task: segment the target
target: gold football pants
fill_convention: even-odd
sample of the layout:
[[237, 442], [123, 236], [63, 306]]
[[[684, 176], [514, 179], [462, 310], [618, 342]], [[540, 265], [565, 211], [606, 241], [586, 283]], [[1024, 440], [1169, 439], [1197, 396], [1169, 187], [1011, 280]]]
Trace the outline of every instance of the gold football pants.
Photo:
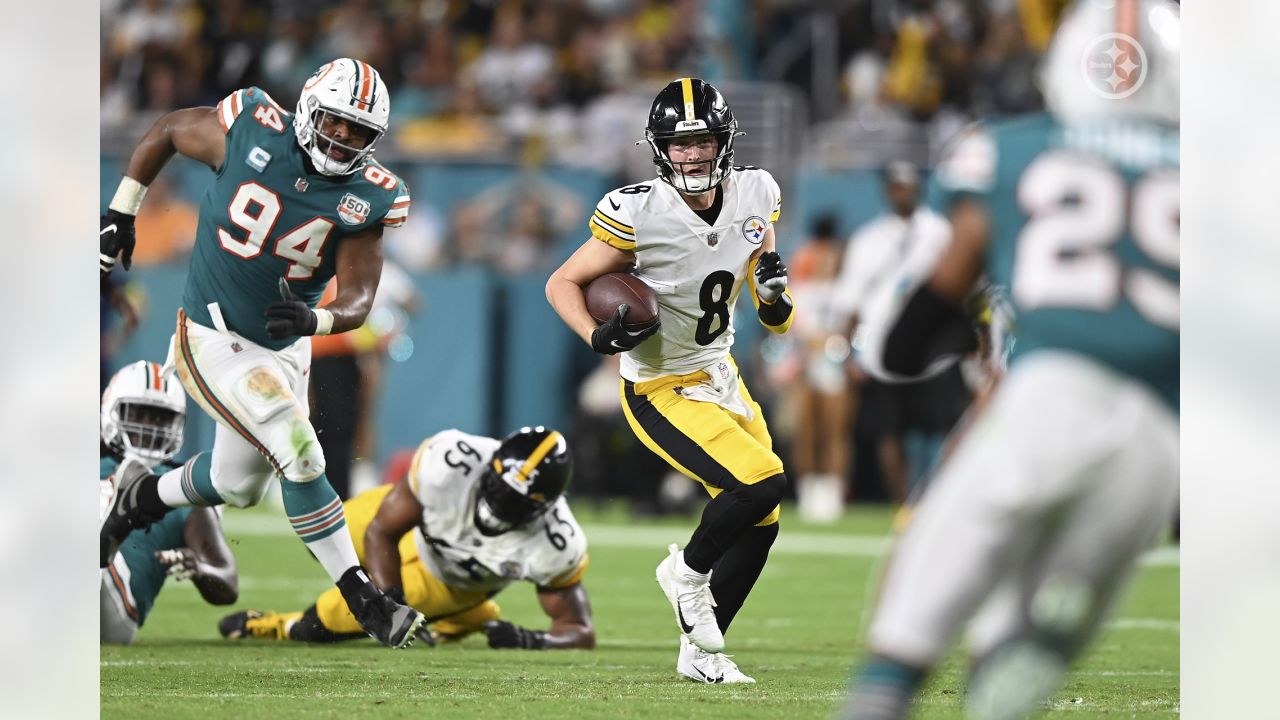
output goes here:
[[[771, 438], [760, 407], [751, 397], [744, 382], [739, 378], [739, 392], [742, 399], [754, 412], [751, 420], [713, 403], [683, 397], [682, 390], [707, 381], [705, 370], [685, 375], [674, 375], [638, 383], [621, 380], [622, 406], [629, 425], [642, 442], [677, 470], [701, 483], [712, 497], [738, 484], [754, 484], [783, 472], [782, 460], [773, 452]], [[781, 507], [775, 507], [757, 526], [764, 526], [778, 522]]]

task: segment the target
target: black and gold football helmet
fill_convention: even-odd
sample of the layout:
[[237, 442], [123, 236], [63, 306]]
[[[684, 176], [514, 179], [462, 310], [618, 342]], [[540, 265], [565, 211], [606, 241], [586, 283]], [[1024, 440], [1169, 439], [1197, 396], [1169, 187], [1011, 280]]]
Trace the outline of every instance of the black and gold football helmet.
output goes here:
[[477, 526], [487, 534], [498, 534], [533, 521], [547, 511], [564, 492], [572, 477], [573, 463], [564, 437], [557, 431], [538, 426], [522, 428], [503, 438], [480, 479], [476, 511]]
[[[653, 153], [653, 160], [660, 178], [682, 192], [693, 195], [707, 192], [719, 185], [733, 169], [733, 138], [746, 133], [738, 131], [733, 113], [723, 95], [711, 85], [698, 78], [680, 78], [670, 83], [655, 97], [649, 114], [645, 137]], [[703, 175], [685, 175], [683, 166], [705, 163], [675, 163], [669, 158], [668, 147], [673, 138], [710, 134], [717, 140], [718, 153], [711, 163], [710, 173]]]

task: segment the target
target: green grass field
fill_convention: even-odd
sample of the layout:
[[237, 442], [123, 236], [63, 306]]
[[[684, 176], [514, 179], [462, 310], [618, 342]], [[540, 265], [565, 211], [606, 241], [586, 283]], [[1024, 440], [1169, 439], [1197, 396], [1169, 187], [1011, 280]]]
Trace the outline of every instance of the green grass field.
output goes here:
[[[806, 527], [784, 515], [783, 531], [764, 574], [728, 635], [729, 650], [744, 671], [758, 680], [755, 686], [706, 686], [683, 680], [674, 673], [677, 637], [670, 608], [652, 577], [668, 542], [685, 542], [695, 520], [636, 521], [616, 510], [577, 511], [591, 542], [591, 566], [584, 581], [592, 601], [599, 645], [595, 651], [490, 651], [479, 636], [451, 646], [390, 651], [367, 639], [334, 647], [260, 641], [236, 643], [219, 639], [215, 624], [228, 609], [205, 605], [189, 584], [169, 583], [134, 646], [101, 648], [101, 705], [103, 718], [582, 718], [828, 718], [842, 700], [887, 542], [889, 517], [883, 509], [859, 509], [834, 528]], [[1081, 718], [1173, 718], [1179, 714], [1178, 569], [1176, 549], [1164, 546], [1149, 555], [1114, 620], [1041, 716]], [[292, 534], [281, 510], [227, 511], [226, 528], [241, 569], [241, 601], [234, 607], [300, 611], [330, 583]], [[918, 718], [959, 718], [964, 666], [956, 654], [937, 673], [918, 704]], [[498, 599], [509, 619], [529, 626], [546, 627], [531, 584], [511, 586]]]

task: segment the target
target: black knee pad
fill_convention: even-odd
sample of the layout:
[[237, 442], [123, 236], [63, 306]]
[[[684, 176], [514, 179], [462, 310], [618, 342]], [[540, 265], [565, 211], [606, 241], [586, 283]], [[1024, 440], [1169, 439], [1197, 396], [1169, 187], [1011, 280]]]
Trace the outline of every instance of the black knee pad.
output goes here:
[[763, 517], [773, 510], [783, 499], [787, 486], [787, 479], [784, 473], [779, 473], [754, 484], [742, 486], [752, 498], [753, 505], [762, 510], [761, 517]]

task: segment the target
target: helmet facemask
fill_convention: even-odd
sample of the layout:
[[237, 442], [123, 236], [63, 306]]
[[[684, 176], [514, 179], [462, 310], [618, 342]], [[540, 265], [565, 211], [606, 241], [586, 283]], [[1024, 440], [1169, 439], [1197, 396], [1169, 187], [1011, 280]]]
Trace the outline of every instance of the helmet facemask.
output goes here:
[[[682, 193], [694, 195], [705, 193], [717, 187], [731, 172], [733, 165], [733, 139], [744, 133], [737, 132], [737, 120], [731, 120], [727, 127], [718, 131], [708, 131], [702, 121], [693, 121], [702, 127], [685, 131], [657, 134], [651, 128], [646, 128], [645, 137], [653, 153], [653, 161], [658, 169], [659, 177]], [[675, 162], [669, 156], [669, 145], [676, 138], [690, 137], [709, 134], [717, 141], [717, 152], [715, 157], [705, 160]], [[689, 175], [685, 170], [707, 165], [709, 171], [705, 174]]]
[[[295, 137], [318, 173], [330, 176], [340, 176], [352, 174], [364, 166], [379, 140], [389, 127], [390, 109], [389, 94], [376, 70], [364, 62], [349, 58], [340, 58], [322, 66], [304, 83], [293, 118]], [[321, 132], [330, 118], [340, 118], [363, 130], [367, 136], [367, 143], [357, 148], [348, 143], [331, 139]]]
[[534, 522], [552, 507], [563, 494], [572, 476], [572, 459], [563, 436], [558, 432], [539, 426], [523, 428], [505, 437], [488, 462], [479, 482], [475, 514], [476, 525], [485, 535], [495, 535]]
[[501, 466], [500, 461], [495, 460], [482, 476], [475, 514], [476, 524], [484, 535], [497, 535], [529, 523], [541, 516], [550, 507], [551, 502], [539, 501], [523, 494], [512, 487], [502, 475], [514, 472], [514, 468], [505, 472], [495, 469]]
[[[318, 99], [313, 95], [307, 98], [307, 118], [306, 127], [300, 135], [299, 142], [307, 153], [317, 171], [323, 175], [339, 176], [353, 173], [362, 167], [383, 135], [384, 130], [365, 123], [354, 116], [320, 105]], [[354, 147], [327, 136], [321, 129], [329, 117], [341, 118], [368, 133], [369, 141], [362, 147]], [[335, 148], [342, 157], [337, 159], [329, 153]]]
[[123, 454], [136, 456], [154, 464], [170, 459], [181, 447], [186, 414], [172, 408], [137, 400], [120, 399], [109, 412], [119, 430], [112, 439], [111, 446]]
[[177, 379], [167, 375], [158, 364], [146, 361], [137, 361], [117, 371], [104, 391], [100, 407], [100, 439], [116, 458], [134, 456], [153, 465], [171, 459], [181, 448], [185, 423], [186, 397]]

